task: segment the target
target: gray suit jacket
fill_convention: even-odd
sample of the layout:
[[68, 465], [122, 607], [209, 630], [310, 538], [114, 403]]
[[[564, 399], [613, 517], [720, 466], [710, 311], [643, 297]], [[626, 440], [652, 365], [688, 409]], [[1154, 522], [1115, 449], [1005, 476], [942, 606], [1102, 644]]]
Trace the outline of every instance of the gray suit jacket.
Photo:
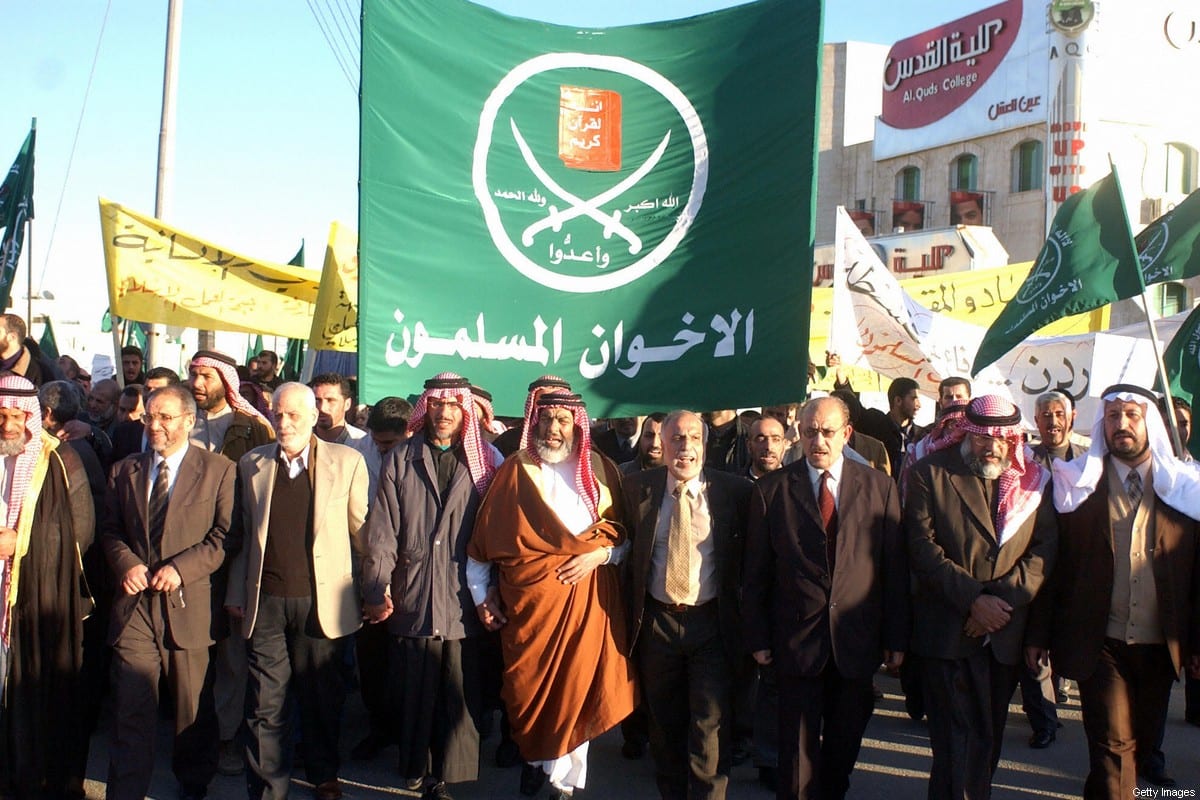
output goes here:
[[904, 517], [911, 570], [916, 579], [911, 650], [919, 655], [945, 659], [961, 659], [984, 645], [986, 637], [969, 637], [962, 631], [975, 598], [985, 593], [1001, 597], [1014, 608], [1006, 627], [989, 636], [994, 656], [1004, 664], [1018, 664], [1023, 657], [1023, 638], [1030, 605], [1055, 561], [1058, 528], [1048, 485], [1038, 510], [1028, 518], [1011, 539], [1000, 548], [982, 482], [969, 469], [957, 448], [948, 448], [917, 462], [910, 475]]
[[[312, 438], [308, 469], [313, 492], [313, 540], [310, 566], [315, 587], [314, 602], [321, 631], [328, 638], [337, 638], [351, 634], [361, 626], [361, 606], [353, 575], [352, 549], [362, 551], [358, 537], [366, 516], [368, 476], [362, 454], [352, 448]], [[255, 448], [242, 457], [237, 466], [244, 545], [232, 562], [226, 599], [226, 606], [242, 608], [244, 612], [243, 635], [248, 639], [254, 628], [259, 605], [261, 579], [273, 490], [278, 466], [279, 444], [270, 444]]]

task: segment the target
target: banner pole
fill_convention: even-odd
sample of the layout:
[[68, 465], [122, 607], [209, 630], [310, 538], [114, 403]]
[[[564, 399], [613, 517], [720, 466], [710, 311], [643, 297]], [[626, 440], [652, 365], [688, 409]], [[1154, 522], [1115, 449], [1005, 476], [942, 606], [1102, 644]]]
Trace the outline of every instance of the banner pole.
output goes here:
[[1110, 167], [1117, 186], [1122, 213], [1125, 218], [1125, 227], [1135, 261], [1134, 266], [1141, 292], [1142, 307], [1155, 357], [1160, 383], [1163, 389], [1164, 403], [1167, 411], [1165, 422], [1170, 432], [1173, 449], [1178, 457], [1183, 457], [1184, 450], [1175, 416], [1173, 399], [1171, 395], [1162, 349], [1150, 311], [1150, 301], [1141, 268], [1141, 263], [1135, 239], [1132, 232], [1116, 166], [1109, 154]]

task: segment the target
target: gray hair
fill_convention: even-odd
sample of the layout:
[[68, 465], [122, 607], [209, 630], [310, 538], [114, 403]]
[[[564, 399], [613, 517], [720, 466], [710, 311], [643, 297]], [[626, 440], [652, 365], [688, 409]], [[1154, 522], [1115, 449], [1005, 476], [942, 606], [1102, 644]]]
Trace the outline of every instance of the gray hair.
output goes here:
[[272, 407], [277, 408], [283, 395], [290, 392], [301, 392], [305, 398], [305, 406], [315, 411], [317, 408], [315, 394], [312, 389], [304, 383], [296, 382], [285, 382], [275, 389], [273, 393], [273, 398]]
[[57, 423], [63, 423], [76, 419], [79, 415], [85, 402], [82, 389], [75, 381], [59, 380], [44, 383], [38, 390], [38, 398], [44, 411], [50, 411]]
[[661, 429], [665, 431], [668, 427], [673, 425], [684, 416], [690, 415], [695, 417], [701, 421], [701, 426], [703, 431], [705, 448], [707, 449], [707, 445], [710, 431], [710, 426], [704, 422], [703, 417], [697, 412], [686, 409], [678, 409], [668, 413], [663, 419], [661, 425]]
[[1057, 402], [1061, 404], [1065, 410], [1069, 411], [1074, 409], [1074, 404], [1071, 398], [1064, 393], [1056, 390], [1050, 390], [1038, 396], [1035, 402], [1035, 408], [1039, 411], [1052, 402]]
[[178, 383], [164, 386], [152, 391], [146, 399], [145, 404], [148, 408], [151, 401], [160, 396], [165, 397], [174, 397], [179, 400], [184, 414], [191, 414], [194, 418], [197, 414], [197, 408], [195, 400], [188, 386], [184, 384]]

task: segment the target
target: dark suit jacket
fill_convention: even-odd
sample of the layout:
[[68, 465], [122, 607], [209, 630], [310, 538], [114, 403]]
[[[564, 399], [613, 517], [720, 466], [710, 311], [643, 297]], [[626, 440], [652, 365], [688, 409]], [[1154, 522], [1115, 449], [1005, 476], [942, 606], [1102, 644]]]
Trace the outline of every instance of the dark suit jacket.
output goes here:
[[119, 424], [114, 428], [111, 438], [113, 446], [112, 455], [113, 464], [130, 455], [142, 452], [145, 427], [141, 421], [127, 421]]
[[826, 536], [805, 460], [798, 461], [758, 480], [751, 500], [743, 593], [746, 638], [749, 651], [770, 650], [780, 675], [810, 677], [821, 674], [831, 656], [841, 674], [851, 679], [869, 678], [881, 663], [884, 650], [903, 652], [908, 649], [910, 622], [909, 578], [896, 484], [885, 473], [843, 458], [842, 476], [838, 489], [838, 530], [835, 569], [831, 580], [827, 563]]
[[[716, 575], [719, 585], [717, 601], [723, 638], [731, 644], [728, 651], [732, 656], [740, 639], [739, 584], [747, 507], [752, 484], [746, 479], [706, 466], [701, 473], [705, 481], [716, 563]], [[667, 467], [661, 466], [629, 475], [622, 482], [626, 518], [629, 522], [631, 546], [625, 562], [625, 575], [629, 601], [627, 606], [630, 617], [629, 654], [633, 651], [643, 621], [656, 527], [667, 481]]]
[[[886, 450], [893, 479], [898, 482], [903, 463], [903, 445], [901, 429], [886, 412], [875, 409], [865, 409], [854, 425], [855, 430], [882, 442]], [[913, 423], [911, 442], [915, 443], [928, 432], [927, 428]]]
[[[1058, 561], [1043, 594], [1035, 602], [1026, 639], [1028, 645], [1050, 649], [1055, 673], [1080, 681], [1092, 675], [1105, 638], [1114, 580], [1114, 549], [1109, 511], [1107, 467], [1094, 493], [1073, 512], [1059, 516]], [[1180, 671], [1188, 655], [1200, 651], [1200, 524], [1156, 499], [1153, 569], [1161, 623], [1176, 672]]]
[[925, 457], [912, 468], [908, 482], [904, 519], [912, 571], [917, 581], [913, 607], [912, 651], [919, 655], [945, 659], [962, 659], [984, 645], [985, 637], [969, 637], [962, 631], [975, 598], [985, 593], [1002, 597], [1013, 609], [1009, 624], [990, 636], [993, 654], [1002, 664], [1016, 664], [1023, 660], [1023, 642], [1029, 607], [1053, 565], [1057, 544], [1057, 529], [1049, 484], [1039, 507], [1003, 547], [999, 546], [982, 481], [971, 472], [956, 446]]
[[126, 571], [139, 564], [146, 564], [152, 574], [161, 564], [172, 563], [182, 578], [183, 603], [168, 603], [167, 615], [170, 640], [179, 648], [206, 647], [214, 643], [212, 577], [225, 560], [226, 548], [236, 549], [239, 537], [230, 531], [234, 520], [235, 463], [220, 455], [189, 445], [179, 468], [169, 502], [161, 545], [162, 562], [150, 563], [148, 524], [149, 476], [153, 455], [150, 451], [125, 459], [114, 466], [109, 479], [100, 538], [116, 586], [108, 642], [113, 645], [119, 639], [141, 595], [128, 595], [119, 587]]

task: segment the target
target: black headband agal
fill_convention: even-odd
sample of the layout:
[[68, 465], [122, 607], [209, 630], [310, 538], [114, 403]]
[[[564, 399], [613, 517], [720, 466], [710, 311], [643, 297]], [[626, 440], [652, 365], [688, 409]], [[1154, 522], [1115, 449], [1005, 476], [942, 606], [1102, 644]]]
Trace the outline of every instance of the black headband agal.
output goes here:
[[1131, 384], [1120, 383], [1107, 387], [1101, 394], [1102, 399], [1107, 398], [1111, 395], [1127, 393], [1142, 396], [1152, 403], [1157, 404], [1159, 398], [1155, 393], [1145, 388]]
[[491, 403], [493, 400], [493, 395], [489, 392], [481, 387], [473, 385], [470, 385], [470, 389], [473, 396]]
[[540, 395], [537, 399], [535, 404], [537, 408], [563, 407], [566, 408], [584, 408], [585, 404], [582, 397], [577, 394], [562, 392], [553, 392]]
[[458, 377], [434, 377], [425, 381], [424, 386], [424, 390], [439, 389], [470, 389], [470, 382], [466, 378]]
[[556, 376], [546, 375], [535, 380], [529, 384], [528, 389], [531, 392], [539, 388], [543, 388], [552, 387], [564, 389], [569, 392], [571, 388], [570, 384], [564, 379]]
[[1020, 409], [1015, 407], [1013, 413], [1005, 415], [985, 414], [975, 408], [975, 403], [971, 402], [966, 408], [966, 417], [969, 422], [981, 427], [1009, 427], [1019, 425], [1021, 421]]

